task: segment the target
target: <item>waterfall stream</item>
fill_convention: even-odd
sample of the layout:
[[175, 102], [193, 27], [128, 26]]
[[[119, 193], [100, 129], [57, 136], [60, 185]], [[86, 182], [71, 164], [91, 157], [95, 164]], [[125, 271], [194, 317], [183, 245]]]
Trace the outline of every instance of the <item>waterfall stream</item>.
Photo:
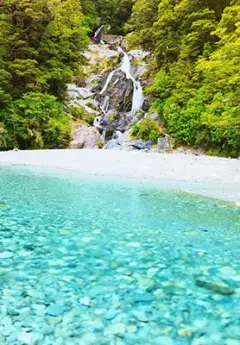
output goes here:
[[100, 93], [100, 95], [104, 94], [108, 87], [110, 83], [115, 72], [116, 71], [112, 71], [108, 76], [105, 84], [103, 88]]
[[131, 111], [134, 112], [135, 112], [141, 108], [143, 104], [144, 98], [142, 86], [140, 82], [136, 80], [132, 74], [131, 75], [131, 70], [132, 68], [130, 59], [129, 55], [125, 52], [123, 50], [120, 46], [118, 49], [119, 52], [123, 54], [123, 58], [122, 63], [120, 68], [126, 75], [127, 79], [132, 79], [134, 88], [132, 102], [132, 107]]
[[[111, 81], [114, 75], [117, 70], [121, 70], [126, 76], [126, 78], [132, 80], [133, 84], [133, 91], [132, 104], [131, 113], [135, 112], [141, 108], [143, 104], [144, 99], [143, 90], [141, 83], [135, 79], [131, 72], [132, 69], [130, 57], [121, 47], [118, 47], [118, 49], [119, 53], [123, 54], [123, 56], [120, 68], [116, 70], [111, 71], [107, 78], [104, 86], [100, 93], [100, 95], [102, 95], [106, 92]], [[109, 97], [108, 99], [106, 95], [101, 106], [101, 110], [103, 111], [104, 115], [108, 110], [106, 105], [109, 104]]]
[[[84, 81], [78, 84], [68, 84], [68, 91], [70, 98], [70, 103], [73, 107], [77, 106], [85, 109], [87, 119], [89, 114], [90, 125], [93, 125], [101, 135], [103, 140], [109, 140], [112, 136], [116, 137], [117, 132], [122, 133], [127, 132], [130, 128], [138, 119], [136, 115], [137, 111], [142, 108], [144, 100], [143, 89], [139, 78], [143, 77], [141, 66], [138, 62], [142, 63], [141, 57], [143, 52], [135, 50], [127, 52], [120, 47], [122, 38], [117, 38], [113, 35], [105, 35], [103, 43], [102, 36], [104, 30], [104, 26], [100, 26], [93, 35], [93, 42], [89, 45], [89, 49], [84, 53], [89, 62], [89, 73]], [[107, 67], [114, 66], [107, 74], [101, 71], [101, 63], [105, 68], [105, 62]], [[138, 63], [135, 67], [132, 62], [134, 58]], [[104, 77], [104, 83], [101, 82]]]

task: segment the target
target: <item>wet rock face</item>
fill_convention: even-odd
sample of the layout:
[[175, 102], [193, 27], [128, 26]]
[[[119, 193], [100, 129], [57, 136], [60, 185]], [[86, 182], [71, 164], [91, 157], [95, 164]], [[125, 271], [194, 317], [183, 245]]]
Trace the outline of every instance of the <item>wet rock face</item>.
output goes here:
[[[121, 71], [120, 70], [115, 72], [111, 80], [107, 89], [103, 94], [98, 96], [100, 103], [103, 103], [105, 97], [108, 96], [109, 98], [109, 102], [108, 109], [105, 110], [108, 112], [113, 111], [113, 113], [117, 111], [120, 112], [127, 112], [131, 110], [132, 102], [133, 87], [133, 83], [131, 79], [127, 79], [125, 74]], [[102, 88], [103, 88], [106, 81], [106, 77], [105, 79], [102, 86]]]

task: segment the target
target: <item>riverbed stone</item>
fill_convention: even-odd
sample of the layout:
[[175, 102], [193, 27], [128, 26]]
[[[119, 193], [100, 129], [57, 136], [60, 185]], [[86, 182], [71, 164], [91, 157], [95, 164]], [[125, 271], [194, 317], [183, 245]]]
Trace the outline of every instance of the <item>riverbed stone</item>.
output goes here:
[[148, 317], [144, 311], [140, 310], [134, 310], [132, 313], [132, 314], [138, 321], [143, 322], [150, 322], [150, 318]]
[[59, 304], [53, 304], [49, 306], [46, 309], [46, 313], [52, 316], [56, 316], [57, 317], [62, 315], [67, 310], [66, 306]]
[[227, 339], [224, 344], [225, 345], [240, 345], [240, 341], [236, 339]]
[[137, 294], [137, 293], [133, 295], [133, 301], [136, 303], [149, 303], [153, 301], [154, 299], [153, 295], [149, 294], [145, 293], [147, 294]]
[[11, 258], [14, 254], [14, 253], [7, 251], [0, 253], [0, 259], [6, 259]]
[[196, 285], [203, 288], [207, 289], [215, 293], [222, 295], [233, 295], [235, 292], [235, 290], [229, 286], [223, 283], [219, 282], [215, 282], [207, 281], [202, 278], [197, 278], [196, 281]]
[[172, 339], [166, 336], [158, 336], [160, 337], [156, 337], [153, 341], [153, 344], [156, 345], [175, 345]]
[[136, 333], [137, 331], [137, 327], [134, 325], [129, 325], [127, 328], [127, 332], [132, 333]]
[[39, 335], [35, 333], [29, 332], [29, 333], [25, 331], [22, 331], [18, 334], [17, 339], [19, 342], [26, 345], [36, 345], [42, 337]]
[[87, 297], [83, 297], [80, 299], [80, 303], [85, 306], [90, 306], [90, 301], [89, 297], [85, 296]]
[[125, 333], [126, 329], [126, 327], [124, 323], [118, 323], [111, 325], [106, 328], [105, 333], [109, 335], [120, 335]]

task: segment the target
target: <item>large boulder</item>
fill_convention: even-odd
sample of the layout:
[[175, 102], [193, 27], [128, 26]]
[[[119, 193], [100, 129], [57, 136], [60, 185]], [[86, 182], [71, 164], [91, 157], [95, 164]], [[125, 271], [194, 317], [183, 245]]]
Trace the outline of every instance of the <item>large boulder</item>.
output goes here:
[[100, 134], [96, 128], [94, 127], [88, 127], [84, 125], [81, 126], [77, 128], [76, 128], [73, 134], [73, 138], [74, 138], [70, 144], [70, 148], [75, 149], [87, 149], [98, 148], [98, 142], [102, 142], [102, 138]]
[[167, 135], [165, 135], [165, 136], [158, 139], [158, 147], [160, 151], [165, 151], [172, 150], [174, 147], [175, 143], [175, 139], [174, 139]]

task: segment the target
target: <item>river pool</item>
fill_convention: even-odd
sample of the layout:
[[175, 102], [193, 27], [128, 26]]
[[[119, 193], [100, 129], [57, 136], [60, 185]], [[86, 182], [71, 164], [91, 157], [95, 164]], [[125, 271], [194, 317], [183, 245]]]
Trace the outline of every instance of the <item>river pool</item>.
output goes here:
[[176, 191], [169, 191], [159, 186], [148, 186], [139, 182], [90, 177], [73, 177], [69, 174], [58, 175], [19, 167], [1, 167], [0, 172], [0, 344], [19, 345], [190, 345], [240, 345], [240, 209], [229, 203]]

